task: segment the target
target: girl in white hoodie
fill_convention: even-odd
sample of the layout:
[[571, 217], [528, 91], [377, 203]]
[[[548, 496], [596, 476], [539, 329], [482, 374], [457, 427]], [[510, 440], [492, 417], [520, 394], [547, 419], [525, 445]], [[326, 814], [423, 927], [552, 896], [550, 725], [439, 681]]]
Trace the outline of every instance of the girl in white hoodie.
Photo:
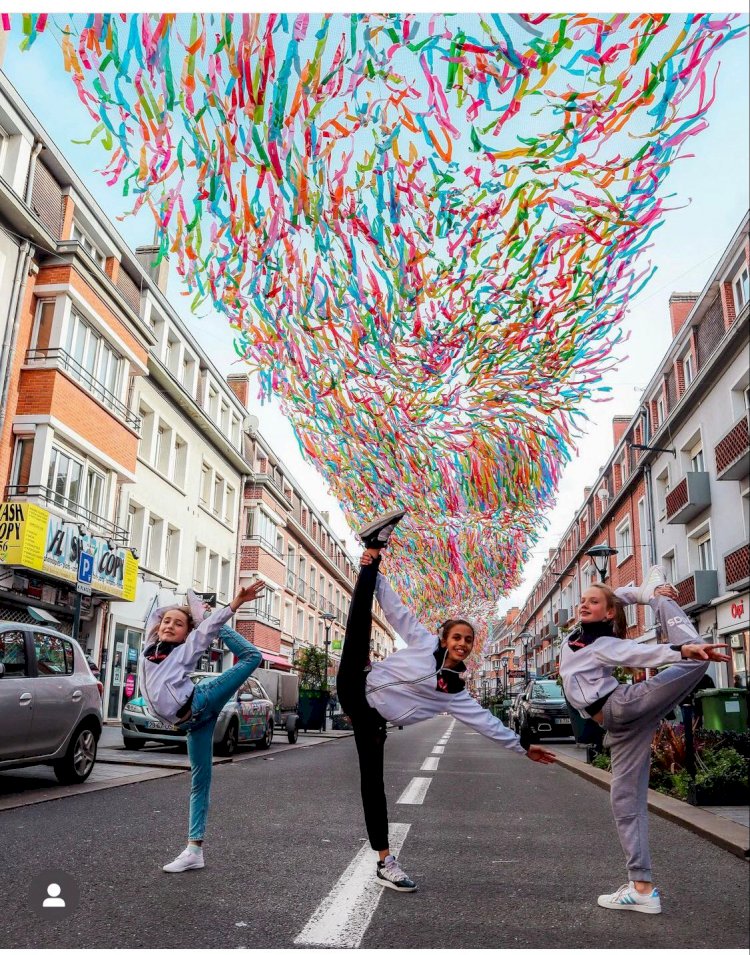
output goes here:
[[[162, 867], [165, 872], [176, 873], [205, 867], [202, 847], [209, 807], [212, 767], [214, 727], [222, 708], [263, 660], [261, 652], [226, 624], [243, 603], [257, 599], [266, 585], [259, 580], [245, 588], [240, 589], [228, 607], [219, 609], [206, 616], [207, 607], [193, 591], [188, 590], [188, 605], [157, 608], [149, 618], [146, 630], [146, 646], [139, 660], [139, 685], [150, 710], [168, 725], [183, 726], [186, 730], [191, 773], [188, 845], [173, 862]], [[190, 678], [200, 657], [216, 637], [220, 637], [237, 658], [235, 665], [215, 678], [194, 684]]]
[[[651, 567], [641, 588], [629, 587], [614, 591], [602, 584], [594, 584], [581, 595], [578, 625], [561, 645], [560, 672], [567, 701], [585, 718], [595, 719], [607, 732], [604, 742], [611, 750], [611, 803], [618, 835], [627, 859], [628, 881], [613, 893], [599, 896], [597, 904], [608, 909], [655, 914], [661, 913], [660, 893], [653, 883], [648, 838], [648, 790], [652, 738], [660, 722], [701, 680], [711, 661], [724, 661], [729, 658], [720, 652], [725, 645], [708, 645], [702, 640], [680, 606], [670, 597], [678, 595], [676, 589], [667, 583], [660, 567]], [[622, 606], [635, 603], [649, 604], [655, 612], [667, 643], [646, 645], [625, 638], [626, 623]], [[654, 668], [672, 664], [652, 678], [632, 685], [621, 685], [613, 674], [616, 667]]]
[[[359, 531], [365, 548], [350, 607], [337, 682], [338, 698], [345, 713], [351, 718], [360, 765], [362, 802], [370, 845], [379, 855], [375, 876], [382, 885], [403, 892], [415, 891], [416, 885], [401, 868], [389, 849], [387, 807], [383, 776], [386, 721], [407, 726], [446, 712], [517, 754], [545, 764], [556, 761], [553, 753], [538, 746], [523, 747], [518, 737], [472, 698], [464, 686], [465, 661], [474, 647], [474, 630], [466, 620], [447, 620], [440, 637], [423, 626], [401, 602], [379, 570], [380, 552], [405, 511], [397, 510], [384, 515]], [[408, 646], [374, 665], [369, 663], [372, 604], [375, 595], [387, 621]]]

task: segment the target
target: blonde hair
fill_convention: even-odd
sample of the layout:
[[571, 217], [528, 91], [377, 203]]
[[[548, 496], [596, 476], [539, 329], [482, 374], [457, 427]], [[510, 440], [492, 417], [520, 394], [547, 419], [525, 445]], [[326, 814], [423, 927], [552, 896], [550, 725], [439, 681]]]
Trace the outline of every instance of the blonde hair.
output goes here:
[[601, 591], [605, 597], [608, 610], [614, 610], [613, 627], [614, 635], [619, 638], [625, 638], [628, 625], [626, 620], [623, 602], [619, 599], [610, 587], [602, 583], [597, 582], [589, 585]]

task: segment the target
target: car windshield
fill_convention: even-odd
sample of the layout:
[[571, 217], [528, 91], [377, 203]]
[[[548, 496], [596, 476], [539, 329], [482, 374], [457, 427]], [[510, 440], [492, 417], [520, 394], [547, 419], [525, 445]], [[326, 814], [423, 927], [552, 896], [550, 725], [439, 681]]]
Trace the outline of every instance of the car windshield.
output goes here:
[[533, 688], [532, 699], [541, 700], [556, 700], [563, 699], [562, 687], [553, 681], [546, 681], [541, 683], [535, 683]]

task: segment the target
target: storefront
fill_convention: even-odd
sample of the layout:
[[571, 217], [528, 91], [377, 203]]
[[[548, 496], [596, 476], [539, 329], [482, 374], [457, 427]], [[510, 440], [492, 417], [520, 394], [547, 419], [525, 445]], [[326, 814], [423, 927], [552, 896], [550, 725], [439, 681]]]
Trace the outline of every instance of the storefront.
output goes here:
[[746, 592], [733, 595], [717, 607], [717, 642], [728, 644], [728, 652], [731, 658], [726, 667], [727, 675], [726, 685], [730, 687], [735, 686], [748, 687], [748, 660], [750, 656], [750, 594]]
[[29, 503], [4, 502], [0, 504], [0, 619], [26, 623], [42, 622], [65, 633], [73, 633], [79, 557], [83, 551], [93, 557], [93, 572], [90, 587], [91, 593], [81, 597], [79, 642], [98, 664], [101, 656], [103, 623], [111, 600], [134, 601], [136, 593], [138, 562], [127, 548], [119, 548], [89, 530], [83, 522], [66, 520], [38, 505]]

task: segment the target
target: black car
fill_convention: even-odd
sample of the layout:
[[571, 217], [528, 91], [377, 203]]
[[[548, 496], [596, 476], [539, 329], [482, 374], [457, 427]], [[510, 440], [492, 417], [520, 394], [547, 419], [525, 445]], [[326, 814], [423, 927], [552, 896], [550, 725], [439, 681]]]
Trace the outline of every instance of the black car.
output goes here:
[[511, 714], [512, 728], [531, 744], [537, 742], [543, 737], [552, 737], [569, 738], [573, 736], [571, 720], [561, 686], [555, 680], [531, 680], [516, 701]]

